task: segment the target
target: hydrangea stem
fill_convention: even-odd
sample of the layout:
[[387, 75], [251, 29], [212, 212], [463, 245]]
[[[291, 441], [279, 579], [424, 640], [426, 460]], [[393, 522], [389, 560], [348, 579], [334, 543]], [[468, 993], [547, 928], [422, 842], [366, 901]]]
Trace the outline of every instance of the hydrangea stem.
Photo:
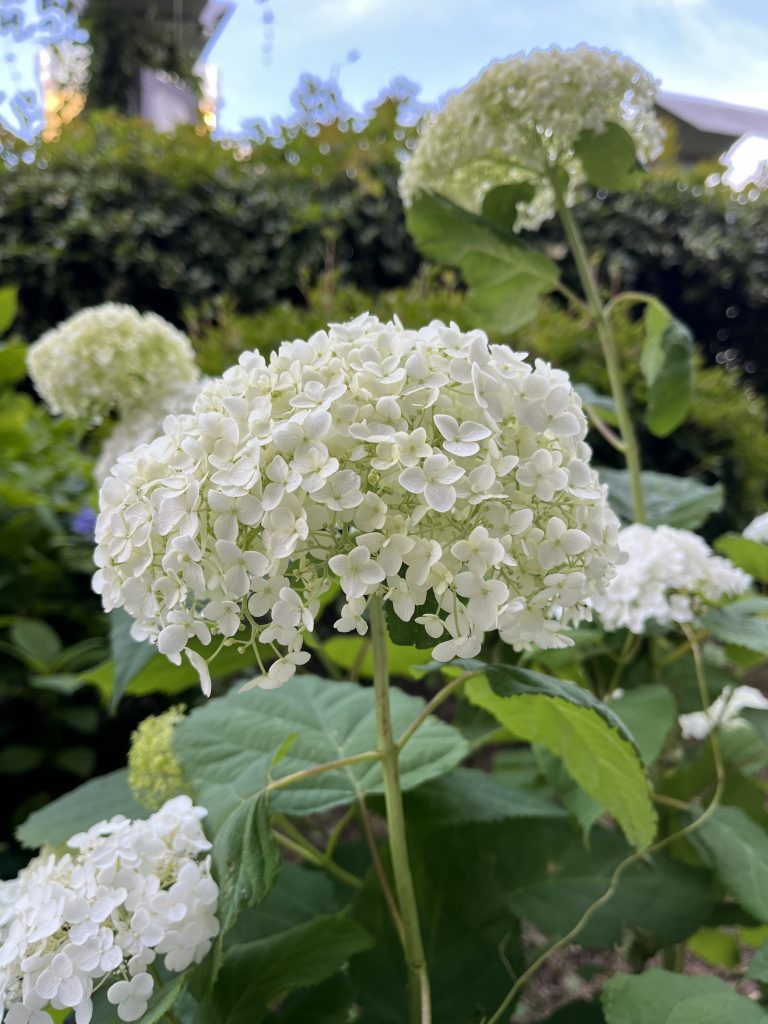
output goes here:
[[410, 1024], [431, 1024], [431, 1001], [429, 980], [407, 847], [404, 813], [398, 766], [398, 750], [393, 731], [390, 710], [389, 681], [386, 622], [381, 598], [375, 595], [370, 602], [370, 621], [374, 669], [374, 684], [378, 748], [381, 756], [390, 851], [398, 905], [403, 928], [403, 944], [409, 979]]
[[645, 521], [645, 514], [639, 448], [623, 385], [618, 354], [609, 318], [603, 305], [584, 242], [573, 215], [561, 195], [558, 187], [554, 184], [557, 210], [579, 277], [587, 304], [595, 323], [605, 362], [612, 396], [615, 404], [627, 468], [629, 474], [635, 521], [641, 523]]

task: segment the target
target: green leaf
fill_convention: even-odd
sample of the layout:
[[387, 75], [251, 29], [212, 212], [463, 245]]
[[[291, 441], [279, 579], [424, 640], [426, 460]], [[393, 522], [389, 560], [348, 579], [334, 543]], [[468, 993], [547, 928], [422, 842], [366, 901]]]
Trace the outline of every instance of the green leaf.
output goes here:
[[275, 883], [280, 866], [280, 857], [269, 823], [269, 811], [266, 795], [260, 794], [241, 803], [214, 832], [212, 856], [215, 875], [221, 890], [218, 911], [222, 935], [227, 932], [242, 911], [262, 903]]
[[731, 806], [722, 806], [717, 808], [704, 824], [693, 834], [692, 840], [712, 865], [721, 882], [740, 904], [760, 921], [768, 922], [768, 833], [756, 823], [740, 808]]
[[[333, 664], [348, 672], [355, 669], [357, 679], [373, 679], [373, 660], [372, 649], [369, 639], [365, 637], [348, 637], [335, 635], [323, 642], [323, 651]], [[392, 639], [388, 643], [388, 663], [392, 676], [409, 676], [411, 667], [424, 659], [423, 650], [409, 646], [400, 646], [400, 641]], [[430, 640], [432, 647], [435, 641]]]
[[601, 996], [607, 1024], [758, 1024], [767, 1018], [759, 1006], [734, 992], [724, 981], [712, 976], [689, 976], [653, 968], [639, 975], [615, 974], [605, 985]]
[[755, 579], [762, 583], [768, 582], [768, 545], [748, 539], [737, 533], [727, 533], [716, 539], [713, 546], [718, 553], [730, 559], [734, 564], [748, 573]]
[[559, 274], [556, 265], [544, 255], [527, 248], [513, 232], [492, 225], [482, 217], [468, 212], [444, 197], [422, 193], [415, 200], [406, 215], [408, 229], [420, 250], [430, 259], [459, 267], [470, 289], [467, 311], [490, 329], [512, 331], [531, 321], [535, 317], [540, 296], [552, 290], [558, 282]]
[[517, 818], [560, 818], [565, 813], [549, 797], [522, 788], [505, 785], [487, 773], [474, 769], [459, 768], [449, 774], [426, 783], [406, 796], [407, 817], [433, 827], [453, 825], [469, 822], [491, 822]]
[[0, 343], [0, 385], [13, 385], [24, 379], [27, 375], [26, 366], [26, 358], [27, 346], [18, 342]]
[[[174, 745], [185, 777], [190, 779], [202, 804], [209, 808], [213, 830], [244, 801], [265, 791], [274, 753], [288, 734], [297, 733], [297, 738], [272, 774], [275, 780], [306, 768], [377, 749], [373, 689], [355, 684], [300, 675], [275, 692], [257, 689], [212, 700], [194, 711], [174, 730]], [[274, 810], [292, 815], [309, 815], [347, 804], [364, 795], [383, 792], [382, 772], [378, 761], [367, 761], [319, 774], [274, 791], [270, 800]], [[468, 744], [458, 731], [435, 718], [429, 718], [405, 746], [400, 757], [401, 786], [407, 791], [456, 767], [468, 751]], [[391, 690], [391, 713], [395, 735], [400, 735], [423, 708], [424, 702], [397, 689]]]
[[354, 993], [346, 974], [340, 973], [327, 979], [319, 985], [296, 992], [283, 1001], [278, 1012], [269, 1014], [266, 1019], [269, 1024], [305, 1024], [310, 1021], [314, 1024], [348, 1024], [353, 1017], [352, 1008], [354, 1001]]
[[332, 884], [322, 873], [288, 864], [284, 869], [276, 886], [258, 910], [245, 913], [229, 936], [220, 974], [210, 999], [201, 1009], [196, 1019], [205, 1024], [257, 1024], [273, 1001], [293, 990], [316, 984], [336, 973], [352, 956], [371, 945], [371, 938], [359, 924], [345, 918]]
[[639, 167], [634, 140], [624, 128], [614, 122], [607, 122], [602, 131], [583, 130], [579, 135], [574, 146], [575, 155], [581, 162], [586, 178], [594, 187], [611, 191], [621, 191], [631, 188], [637, 183]]
[[29, 848], [35, 848], [48, 844], [60, 847], [73, 835], [89, 828], [96, 823], [120, 814], [132, 819], [145, 819], [151, 813], [135, 800], [128, 785], [126, 769], [122, 769], [89, 781], [31, 814], [23, 824], [16, 829], [16, 837], [21, 844]]
[[710, 927], [700, 929], [688, 939], [687, 944], [688, 949], [701, 959], [717, 967], [732, 969], [738, 965], [740, 960], [740, 951], [738, 941], [734, 935], [720, 928]]
[[[646, 522], [651, 526], [667, 525], [682, 529], [695, 530], [702, 526], [711, 514], [722, 509], [724, 501], [724, 492], [721, 485], [705, 485], [694, 479], [649, 471], [643, 471], [641, 475], [643, 492], [645, 499]], [[600, 467], [598, 472], [601, 482], [608, 484], [610, 502], [615, 512], [627, 523], [634, 522], [634, 515], [628, 471]]]
[[759, 982], [764, 985], [768, 985], [768, 940], [753, 955], [746, 972], [746, 977]]
[[768, 657], [768, 599], [753, 595], [735, 601], [723, 607], [712, 609], [699, 620], [700, 624], [712, 636], [723, 643], [737, 646]]
[[41, 620], [29, 618], [18, 618], [13, 624], [10, 631], [10, 635], [13, 642], [32, 662], [46, 667], [55, 662], [62, 649], [62, 644], [55, 630]]
[[46, 756], [43, 748], [20, 744], [9, 744], [0, 751], [0, 774], [6, 774], [17, 775], [27, 773], [40, 765]]
[[529, 203], [535, 196], [535, 186], [530, 182], [517, 182], [519, 183], [501, 185], [492, 189], [485, 194], [482, 205], [482, 216], [487, 222], [513, 232], [518, 214], [518, 204], [523, 203]]
[[694, 381], [692, 357], [693, 349], [693, 338], [688, 328], [673, 317], [670, 312], [656, 303], [646, 306], [645, 319], [646, 332], [640, 364], [648, 389], [646, 423], [651, 433], [658, 437], [666, 437], [684, 422], [690, 410], [693, 393]]
[[664, 685], [649, 684], [624, 693], [621, 697], [611, 701], [609, 705], [626, 725], [636, 742], [644, 763], [650, 767], [663, 751], [667, 739], [677, 722], [676, 706], [673, 696]]
[[130, 631], [134, 621], [132, 617], [122, 609], [116, 609], [109, 614], [110, 628], [110, 644], [111, 656], [114, 667], [114, 685], [111, 701], [111, 711], [115, 711], [128, 685], [153, 658], [157, 653], [157, 646], [146, 641], [138, 642], [132, 638]]
[[[431, 590], [425, 603], [416, 608], [409, 622], [405, 622], [397, 615], [391, 602], [385, 602], [385, 610], [388, 638], [395, 647], [402, 647], [415, 648], [420, 650], [434, 648], [434, 640], [430, 638], [423, 626], [417, 623], [416, 619], [421, 616], [437, 612], [437, 603]], [[402, 674], [406, 674], [415, 660], [421, 660], [418, 656], [414, 657], [409, 651], [410, 660]], [[399, 652], [390, 649], [390, 658], [394, 655], [397, 659]], [[372, 654], [366, 658], [366, 670], [368, 661], [372, 664]], [[370, 673], [366, 678], [372, 678], [372, 667]], [[396, 670], [390, 669], [395, 674], [399, 674]]]
[[[471, 702], [484, 708], [515, 735], [530, 742], [540, 744], [562, 760], [568, 772], [588, 794], [608, 809], [633, 844], [640, 848], [650, 845], [656, 830], [656, 815], [651, 802], [649, 784], [639, 756], [625, 729], [611, 711], [582, 689], [545, 676], [508, 666], [487, 666], [484, 671], [487, 678], [477, 677], [466, 682], [466, 694]], [[615, 779], [622, 779], [622, 784], [617, 787]]]
[[168, 1011], [173, 1007], [178, 1000], [186, 983], [186, 974], [182, 974], [175, 977], [154, 993], [150, 1006], [144, 1015], [139, 1019], [138, 1024], [156, 1024], [164, 1020]]
[[614, 401], [611, 397], [596, 392], [591, 385], [584, 383], [578, 383], [574, 385], [574, 389], [581, 398], [584, 405], [592, 407], [604, 421], [614, 426], [618, 426], [618, 417]]
[[16, 318], [18, 310], [18, 288], [14, 285], [8, 285], [0, 288], [0, 335], [5, 334], [10, 329]]
[[[632, 851], [619, 834], [603, 828], [592, 829], [588, 848], [576, 836], [565, 834], [562, 840], [543, 831], [538, 839], [533, 821], [526, 831], [527, 852], [506, 852], [509, 893], [507, 901], [516, 913], [550, 936], [562, 936], [574, 927], [584, 913], [608, 888], [615, 869]], [[612, 899], [593, 916], [579, 937], [578, 943], [588, 948], [607, 949], [619, 943], [627, 929], [639, 933], [652, 948], [660, 948], [685, 939], [699, 929], [711, 912], [714, 903], [710, 872], [679, 863], [666, 854], [660, 853], [627, 868]], [[506, 856], [503, 844], [499, 849], [499, 856]]]

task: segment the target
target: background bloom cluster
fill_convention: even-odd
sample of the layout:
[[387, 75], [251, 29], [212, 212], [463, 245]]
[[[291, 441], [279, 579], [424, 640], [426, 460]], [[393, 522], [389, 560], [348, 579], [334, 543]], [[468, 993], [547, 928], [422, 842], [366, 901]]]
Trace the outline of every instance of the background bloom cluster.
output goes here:
[[53, 1024], [45, 1008], [75, 1010], [76, 1024], [89, 1024], [93, 1011], [93, 990], [111, 981], [105, 995], [122, 1021], [137, 1021], [145, 1012], [155, 985], [151, 966], [160, 953], [167, 971], [180, 972], [204, 959], [219, 929], [216, 913], [219, 889], [211, 876], [209, 858], [202, 855], [211, 847], [199, 823], [206, 813], [185, 796], [177, 796], [146, 820], [132, 821], [120, 816], [99, 823], [70, 839], [63, 857], [43, 850], [14, 880], [0, 883], [0, 1020], [7, 1024]]

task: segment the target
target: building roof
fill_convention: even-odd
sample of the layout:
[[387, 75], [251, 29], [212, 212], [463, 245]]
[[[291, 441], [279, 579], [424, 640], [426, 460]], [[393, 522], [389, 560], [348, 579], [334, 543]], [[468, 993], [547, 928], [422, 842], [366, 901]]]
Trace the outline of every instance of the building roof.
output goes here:
[[712, 135], [719, 135], [731, 140], [737, 139], [745, 135], [755, 135], [768, 136], [768, 110], [748, 107], [702, 98], [661, 91], [657, 96], [657, 105], [661, 110], [690, 125], [699, 131]]

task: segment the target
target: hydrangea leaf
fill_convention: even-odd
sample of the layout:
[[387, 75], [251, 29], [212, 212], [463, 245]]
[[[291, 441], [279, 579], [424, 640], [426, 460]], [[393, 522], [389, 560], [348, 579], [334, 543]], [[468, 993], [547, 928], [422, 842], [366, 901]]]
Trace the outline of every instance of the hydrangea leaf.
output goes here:
[[732, 602], [724, 607], [712, 609], [699, 620], [702, 626], [716, 639], [725, 644], [734, 645], [768, 657], [768, 599], [754, 595]]
[[[245, 800], [265, 791], [274, 754], [284, 736], [295, 732], [298, 737], [271, 774], [275, 780], [302, 769], [377, 749], [373, 689], [353, 683], [335, 682], [307, 675], [295, 678], [278, 691], [254, 690], [208, 701], [175, 728], [173, 743], [185, 777], [189, 778], [201, 803], [210, 809], [210, 821], [214, 831]], [[346, 804], [365, 794], [384, 792], [380, 763], [371, 760], [328, 771], [273, 791], [270, 802], [274, 810], [293, 815], [308, 815]], [[433, 717], [426, 721], [403, 750], [400, 760], [401, 783], [405, 791], [453, 769], [468, 754], [468, 743], [457, 730]], [[391, 712], [395, 735], [401, 734], [423, 708], [425, 702], [396, 689], [391, 692]]]
[[651, 801], [649, 784], [638, 752], [627, 731], [608, 709], [598, 709], [599, 702], [585, 691], [557, 680], [505, 666], [487, 666], [484, 676], [469, 679], [465, 690], [470, 701], [493, 714], [499, 722], [520, 738], [541, 745], [561, 759], [570, 775], [592, 797], [608, 809], [634, 845], [642, 849], [651, 843], [656, 829], [656, 815]]
[[731, 560], [736, 565], [748, 573], [756, 580], [762, 583], [768, 582], [768, 545], [749, 539], [737, 533], [727, 533], [716, 539], [713, 546], [717, 552]]
[[[651, 471], [643, 471], [641, 475], [645, 501], [646, 521], [649, 526], [667, 525], [682, 529], [695, 530], [702, 526], [712, 513], [721, 511], [724, 501], [724, 491], [720, 484], [710, 486], [691, 478], [682, 477]], [[600, 467], [599, 474], [601, 481], [608, 484], [610, 502], [615, 512], [627, 523], [634, 522], [630, 483], [627, 471]]]
[[763, 922], [768, 922], [768, 834], [740, 808], [732, 806], [720, 806], [700, 827], [693, 836], [694, 842], [710, 862], [724, 886], [746, 910]]
[[16, 318], [18, 310], [18, 288], [14, 285], [7, 285], [0, 288], [0, 336], [5, 334], [9, 330]]
[[610, 706], [625, 724], [635, 739], [642, 758], [646, 765], [651, 765], [660, 755], [667, 739], [677, 721], [676, 705], [671, 692], [664, 685], [650, 684], [626, 692], [618, 699], [611, 701]]
[[121, 608], [116, 608], [109, 614], [110, 632], [110, 651], [113, 664], [113, 688], [110, 706], [114, 712], [128, 685], [151, 660], [157, 653], [157, 647], [147, 641], [139, 642], [133, 639], [130, 632], [134, 619]]
[[689, 976], [653, 968], [639, 975], [616, 974], [603, 986], [602, 1001], [607, 1024], [757, 1024], [768, 1019], [759, 1005], [736, 993], [721, 979], [711, 976]]
[[693, 393], [694, 381], [692, 357], [693, 349], [693, 338], [688, 328], [659, 303], [652, 303], [645, 308], [645, 336], [640, 364], [648, 389], [646, 420], [649, 429], [656, 437], [666, 437], [684, 422], [690, 410]]
[[556, 265], [544, 255], [528, 249], [512, 232], [462, 208], [442, 196], [420, 192], [406, 214], [408, 228], [420, 250], [431, 259], [459, 267], [470, 289], [468, 310], [488, 328], [509, 331], [519, 328], [535, 317], [540, 296], [552, 290], [558, 282], [559, 274]]
[[607, 122], [601, 132], [585, 129], [580, 133], [574, 146], [575, 155], [580, 161], [587, 180], [597, 188], [613, 191], [620, 191], [631, 188], [637, 183], [641, 168], [637, 159], [635, 142], [632, 137], [623, 127], [613, 122]]
[[146, 819], [151, 812], [135, 800], [128, 784], [126, 768], [92, 779], [32, 813], [16, 831], [16, 837], [21, 844], [29, 848], [35, 848], [48, 844], [59, 847], [73, 835], [90, 827], [100, 821], [121, 814], [131, 819]]
[[518, 204], [527, 203], [533, 199], [536, 191], [534, 184], [528, 181], [522, 181], [516, 183], [497, 186], [486, 193], [483, 199], [482, 210], [483, 218], [493, 224], [509, 230], [513, 230], [518, 217]]

